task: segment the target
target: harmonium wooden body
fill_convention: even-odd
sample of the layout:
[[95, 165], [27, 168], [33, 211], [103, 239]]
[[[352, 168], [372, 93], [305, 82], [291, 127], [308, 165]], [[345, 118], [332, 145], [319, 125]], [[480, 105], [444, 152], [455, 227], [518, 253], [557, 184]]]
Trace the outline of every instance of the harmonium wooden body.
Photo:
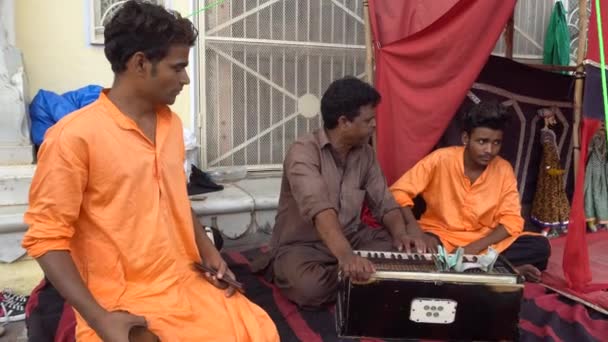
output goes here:
[[[375, 338], [389, 340], [427, 339], [434, 340], [500, 341], [518, 339], [518, 318], [523, 291], [523, 279], [506, 259], [499, 257], [490, 273], [473, 268], [464, 272], [447, 271], [439, 272], [434, 262], [435, 254], [414, 254], [387, 252], [354, 251], [359, 255], [367, 258], [374, 263], [376, 270], [369, 282], [357, 283], [340, 276], [336, 309], [336, 322], [338, 334], [341, 338]], [[464, 262], [475, 262], [476, 256], [464, 255]]]

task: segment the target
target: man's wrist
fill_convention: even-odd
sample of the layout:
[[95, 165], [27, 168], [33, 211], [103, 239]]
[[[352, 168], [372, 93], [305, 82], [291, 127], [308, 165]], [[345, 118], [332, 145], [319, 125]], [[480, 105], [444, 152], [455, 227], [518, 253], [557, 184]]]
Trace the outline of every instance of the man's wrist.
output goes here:
[[410, 223], [406, 225], [406, 233], [411, 236], [421, 236], [423, 233], [422, 229], [419, 227], [417, 223]]
[[485, 242], [481, 240], [477, 240], [469, 244], [468, 247], [478, 252], [483, 250], [487, 248], [489, 246]]
[[394, 238], [392, 239], [397, 239], [405, 235], [409, 235], [406, 227], [401, 227], [394, 229], [390, 230], [391, 236]]
[[200, 247], [199, 250], [199, 254], [202, 260], [210, 259], [215, 257], [219, 255], [219, 251], [212, 245], [211, 244], [209, 245], [205, 244], [205, 245]]
[[96, 329], [99, 325], [105, 315], [109, 314], [109, 311], [106, 310], [102, 307], [98, 305], [97, 307], [93, 309], [86, 313], [81, 313], [86, 322], [93, 328]]
[[340, 251], [336, 253], [335, 257], [336, 257], [339, 263], [343, 263], [350, 257], [354, 255], [352, 248], [348, 248]]

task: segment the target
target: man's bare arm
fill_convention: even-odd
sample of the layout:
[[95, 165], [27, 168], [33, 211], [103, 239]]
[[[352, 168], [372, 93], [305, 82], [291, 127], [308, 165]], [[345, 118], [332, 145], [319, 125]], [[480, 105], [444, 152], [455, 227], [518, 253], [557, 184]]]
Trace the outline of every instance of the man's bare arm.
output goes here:
[[406, 206], [401, 208], [401, 212], [403, 217], [405, 221], [406, 227], [408, 234], [420, 234], [423, 232], [422, 231], [418, 225], [417, 221], [410, 207]]
[[369, 260], [356, 255], [353, 252], [352, 247], [344, 235], [335, 210], [331, 209], [326, 209], [317, 214], [314, 219], [315, 226], [322, 240], [329, 249], [332, 254], [338, 259], [339, 266], [346, 277], [351, 277], [355, 280], [366, 281], [375, 270], [374, 266]]
[[399, 210], [390, 210], [383, 216], [382, 221], [383, 225], [387, 228], [393, 237], [396, 238], [402, 235], [407, 233], [406, 227], [404, 219]]
[[315, 226], [322, 240], [334, 256], [339, 260], [345, 257], [353, 254], [352, 247], [344, 235], [336, 213], [333, 209], [326, 209], [317, 214], [314, 220]]
[[465, 253], [470, 254], [477, 254], [482, 251], [486, 249], [487, 247], [497, 243], [505, 239], [510, 236], [510, 235], [506, 229], [503, 225], [498, 225], [490, 234], [478, 240], [471, 243], [465, 247]]
[[202, 258], [209, 257], [219, 253], [213, 243], [209, 238], [206, 233], [204, 228], [199, 221], [195, 212], [191, 208], [191, 213], [193, 221], [195, 237], [196, 244], [200, 254]]
[[37, 259], [46, 276], [58, 291], [80, 314], [89, 324], [93, 325], [93, 322], [97, 321], [99, 317], [108, 312], [99, 305], [85, 285], [74, 263], [70, 253], [67, 251], [50, 251]]
[[221, 289], [226, 289], [226, 296], [232, 296], [235, 292], [235, 288], [221, 282], [221, 279], [227, 274], [229, 278], [235, 279], [235, 275], [231, 272], [222, 256], [208, 236], [204, 228], [199, 221], [195, 212], [191, 208], [191, 213], [193, 222], [193, 226], [195, 237], [195, 241], [201, 258], [203, 263], [217, 271], [217, 275], [205, 274], [206, 277], [212, 284]]
[[407, 234], [414, 238], [418, 239], [423, 241], [426, 252], [437, 253], [437, 247], [442, 244], [437, 238], [431, 235], [425, 233], [420, 227], [410, 207], [406, 206], [400, 209], [401, 214], [405, 222]]
[[128, 334], [132, 327], [139, 326], [146, 326], [146, 322], [143, 317], [137, 316], [124, 312], [109, 312], [98, 303], [85, 285], [75, 265], [70, 253], [67, 251], [60, 250], [56, 251], [49, 251], [37, 259], [46, 276], [57, 290], [70, 305], [75, 308], [78, 312], [85, 320], [97, 333], [104, 341], [128, 341]]

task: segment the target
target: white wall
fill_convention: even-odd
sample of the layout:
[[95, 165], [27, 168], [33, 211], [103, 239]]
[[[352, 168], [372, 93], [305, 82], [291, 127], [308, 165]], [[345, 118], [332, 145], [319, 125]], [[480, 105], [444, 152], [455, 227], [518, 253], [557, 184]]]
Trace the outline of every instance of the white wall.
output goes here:
[[14, 15], [15, 17], [14, 8], [14, 0], [0, 0], [0, 34], [4, 34], [1, 32], [6, 32], [8, 40], [8, 43], [14, 45], [15, 43], [15, 26]]
[[[31, 99], [41, 88], [59, 93], [76, 89], [89, 84], [97, 84], [107, 87], [111, 86], [113, 75], [109, 63], [104, 56], [103, 47], [89, 44], [88, 20], [89, 16], [88, 0], [18, 0], [14, 2], [16, 37], [16, 46], [23, 52], [26, 73], [29, 80], [29, 94]], [[171, 108], [181, 116], [185, 127], [190, 127], [192, 122], [191, 87], [185, 87]], [[191, 0], [174, 0], [169, 3], [184, 15], [190, 14]], [[193, 83], [195, 76], [191, 71], [190, 75]]]

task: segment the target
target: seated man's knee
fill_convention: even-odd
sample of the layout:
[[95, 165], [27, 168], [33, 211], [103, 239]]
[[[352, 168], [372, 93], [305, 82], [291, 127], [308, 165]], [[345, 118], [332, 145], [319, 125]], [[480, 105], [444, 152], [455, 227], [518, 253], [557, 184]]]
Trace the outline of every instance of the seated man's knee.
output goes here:
[[[304, 272], [288, 280], [289, 284], [287, 287], [281, 288], [285, 296], [299, 306], [311, 308], [320, 307], [328, 303], [335, 301], [337, 289], [337, 272], [335, 267], [331, 267], [323, 272], [318, 269], [313, 272]], [[321, 264], [315, 267], [325, 268]]]

